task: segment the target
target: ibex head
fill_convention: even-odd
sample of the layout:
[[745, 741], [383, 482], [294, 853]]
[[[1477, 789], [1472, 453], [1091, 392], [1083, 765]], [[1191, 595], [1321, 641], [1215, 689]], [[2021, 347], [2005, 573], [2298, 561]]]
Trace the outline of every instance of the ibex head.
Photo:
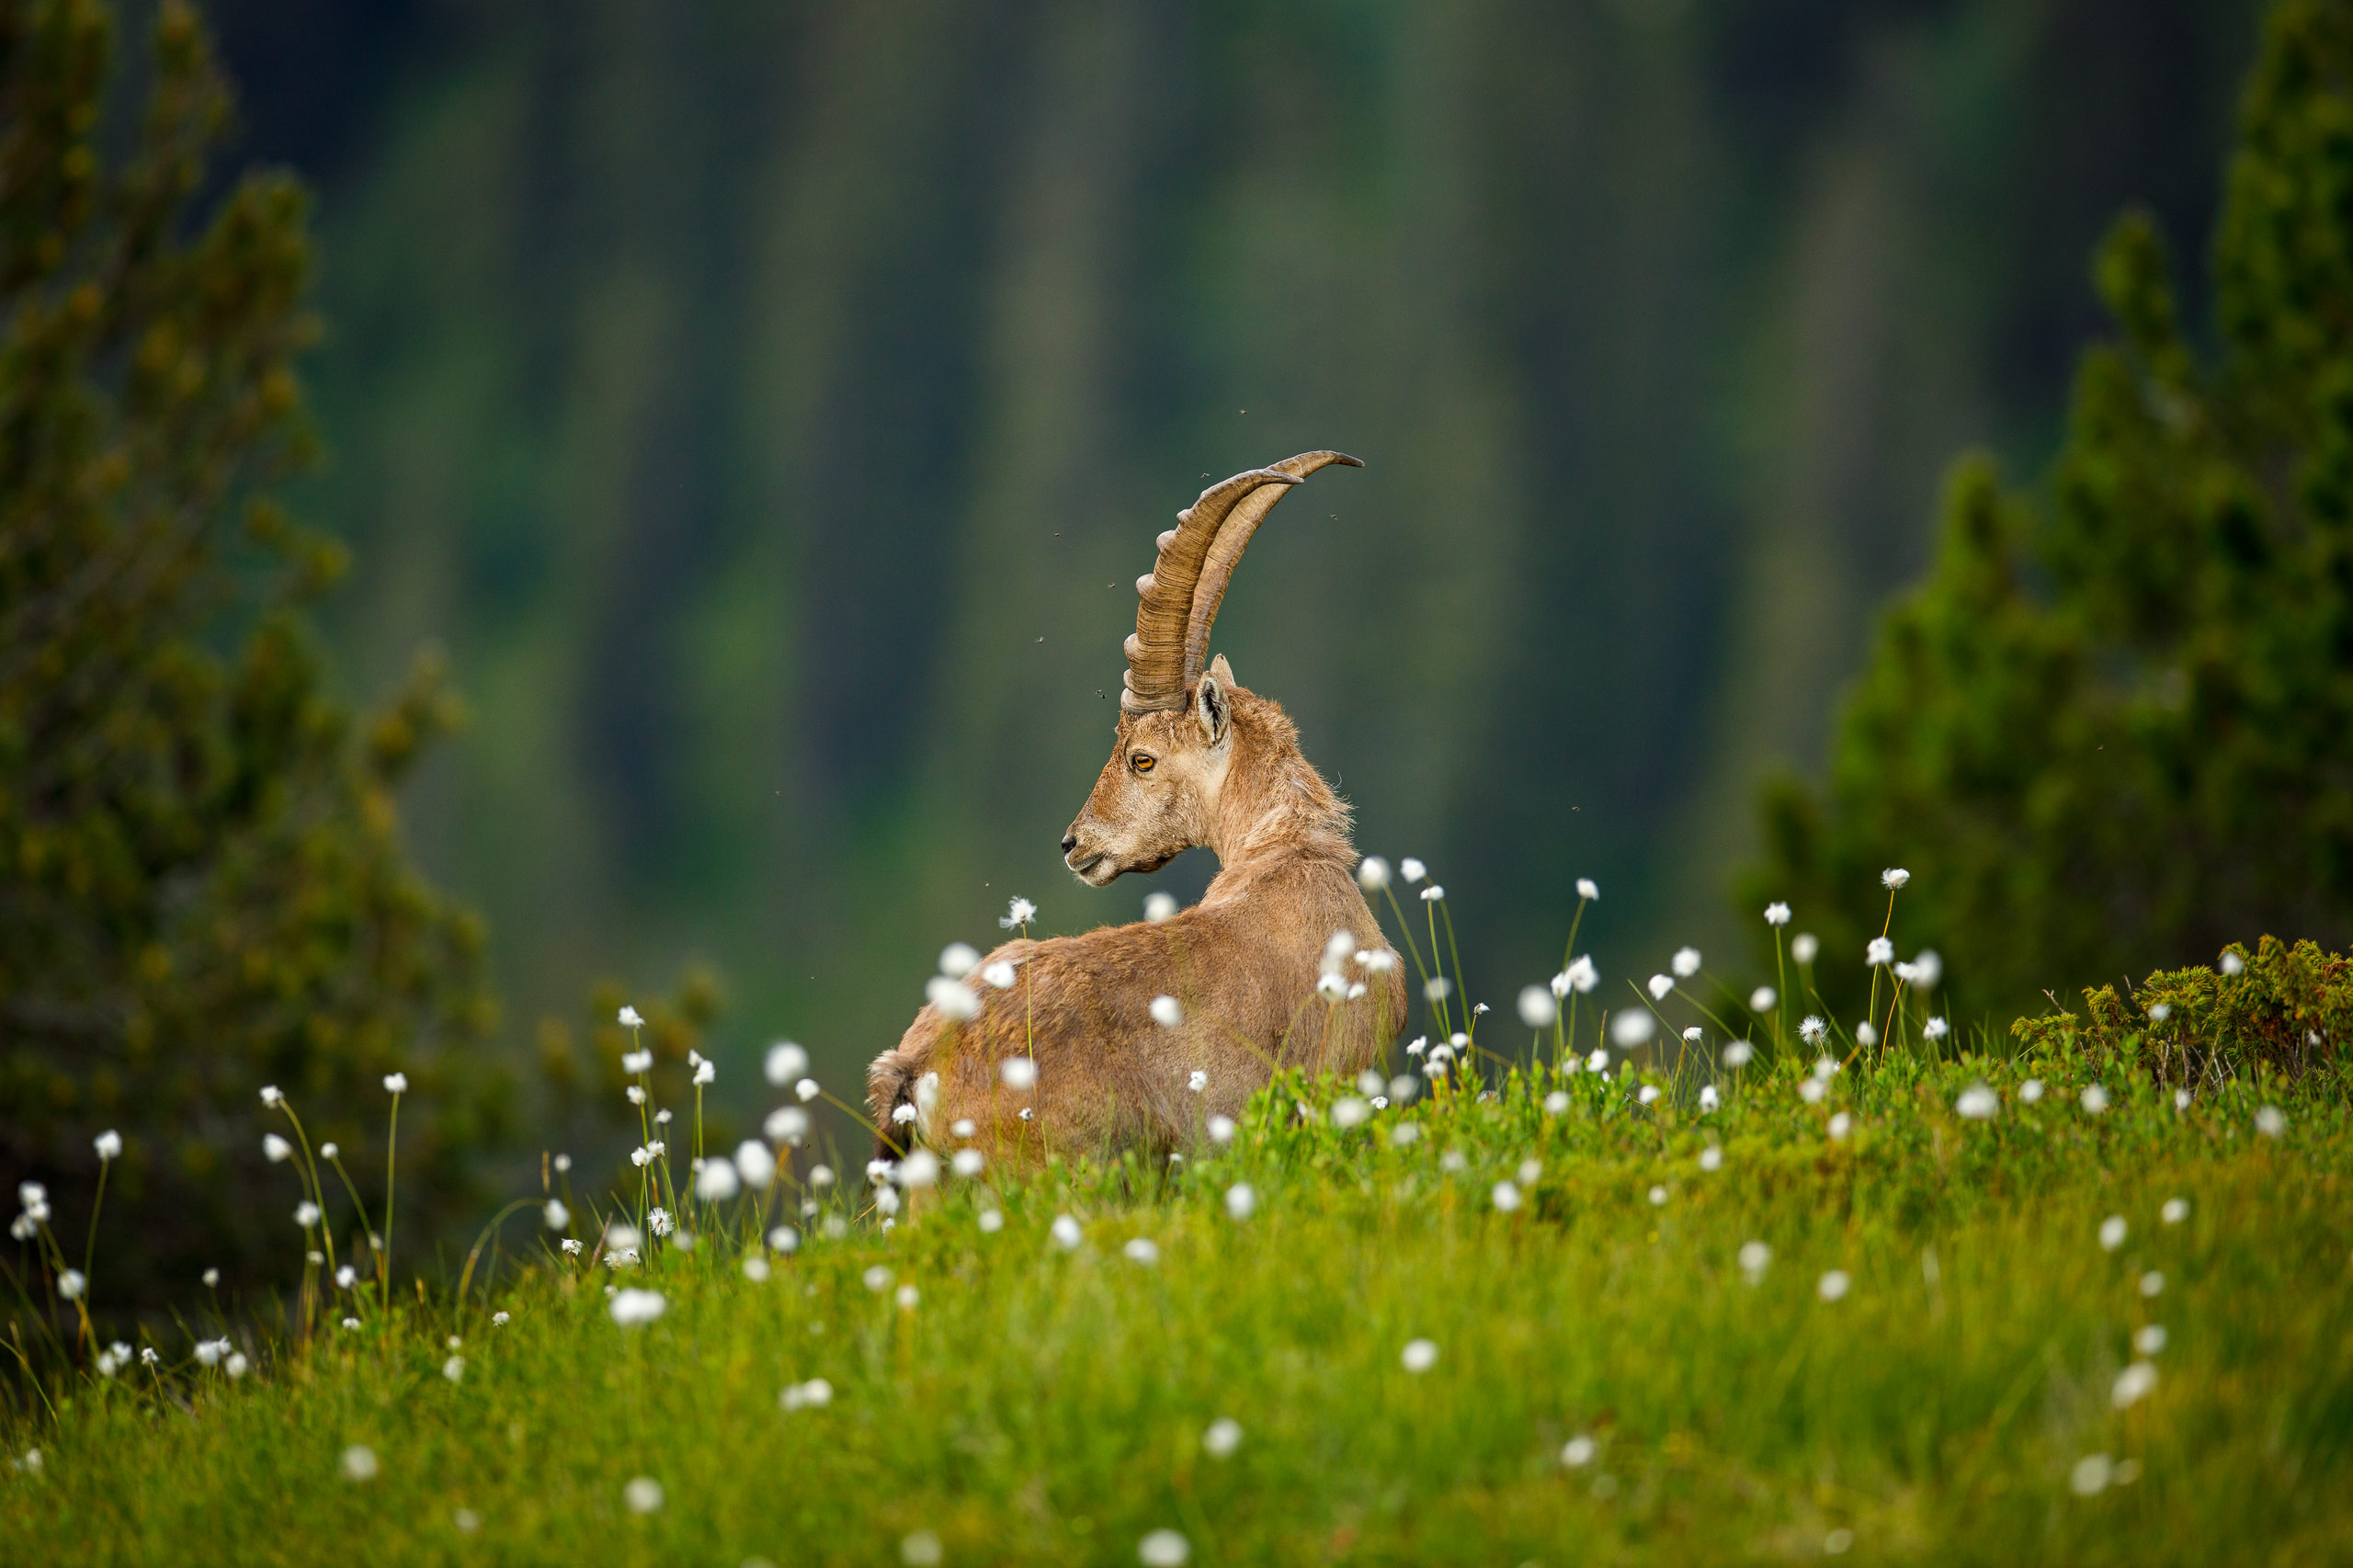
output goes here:
[[1206, 491], [1159, 540], [1154, 571], [1139, 579], [1137, 630], [1124, 644], [1128, 664], [1115, 745], [1087, 801], [1063, 838], [1065, 861], [1083, 881], [1099, 888], [1125, 872], [1155, 870], [1187, 848], [1207, 842], [1231, 767], [1237, 702], [1254, 700], [1239, 689], [1224, 658], [1208, 658], [1209, 634], [1233, 572], [1259, 524], [1290, 488], [1329, 463], [1363, 466], [1342, 453], [1319, 450], [1237, 475]]

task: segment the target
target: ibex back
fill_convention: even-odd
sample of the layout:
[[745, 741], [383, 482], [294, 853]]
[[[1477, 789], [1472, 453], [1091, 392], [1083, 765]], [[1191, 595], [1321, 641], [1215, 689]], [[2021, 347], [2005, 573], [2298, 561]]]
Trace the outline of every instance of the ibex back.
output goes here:
[[870, 1070], [870, 1098], [885, 1159], [921, 1142], [943, 1148], [974, 1145], [999, 1161], [1174, 1146], [1196, 1136], [1215, 1116], [1233, 1116], [1279, 1065], [1353, 1074], [1379, 1061], [1406, 1012], [1403, 972], [1356, 883], [1348, 808], [1299, 752], [1296, 728], [1275, 702], [1239, 687], [1224, 657], [1208, 658], [1209, 632], [1233, 570], [1258, 525], [1287, 491], [1326, 464], [1362, 465], [1338, 452], [1307, 453], [1212, 486], [1161, 537], [1154, 571], [1142, 579], [1114, 746], [1088, 799], [1061, 841], [1066, 864], [1086, 883], [1101, 888], [1129, 870], [1154, 871], [1192, 846], [1210, 846], [1222, 865], [1199, 903], [1164, 921], [1100, 928], [1079, 937], [1007, 942], [921, 1010], [897, 1047], [881, 1054]]

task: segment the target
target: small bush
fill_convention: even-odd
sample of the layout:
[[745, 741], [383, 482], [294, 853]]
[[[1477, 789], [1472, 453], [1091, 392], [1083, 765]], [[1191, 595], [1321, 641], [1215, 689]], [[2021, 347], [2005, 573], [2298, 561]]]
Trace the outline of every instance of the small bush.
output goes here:
[[2251, 956], [2235, 944], [2223, 954], [2221, 969], [2196, 967], [2152, 973], [2144, 983], [2121, 997], [2113, 985], [2085, 991], [2088, 1017], [2063, 1012], [2017, 1020], [2011, 1032], [2033, 1053], [2117, 1062], [2164, 1085], [2210, 1087], [2240, 1076], [2304, 1076], [2316, 1067], [2341, 1059], [2353, 1024], [2353, 960], [2325, 952], [2310, 940], [2289, 945], [2267, 935]]

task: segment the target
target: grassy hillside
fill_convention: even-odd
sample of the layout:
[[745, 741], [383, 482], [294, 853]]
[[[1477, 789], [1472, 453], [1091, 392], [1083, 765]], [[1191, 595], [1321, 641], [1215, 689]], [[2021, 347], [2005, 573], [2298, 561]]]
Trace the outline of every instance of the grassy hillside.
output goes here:
[[[1409, 1105], [1371, 1106], [1354, 1085], [1276, 1084], [1234, 1134], [1165, 1168], [1055, 1169], [1020, 1182], [943, 1171], [882, 1225], [858, 1174], [813, 1188], [805, 1153], [760, 1195], [680, 1204], [699, 1242], [655, 1241], [634, 1267], [592, 1261], [599, 1221], [577, 1203], [584, 1256], [555, 1249], [469, 1294], [335, 1292], [313, 1337], [268, 1344], [233, 1328], [244, 1376], [190, 1358], [209, 1319], [158, 1340], [162, 1363], [57, 1385], [57, 1411], [15, 1421], [0, 1485], [0, 1562], [1479, 1562], [1786, 1559], [2121, 1562], [2336, 1561], [2353, 1551], [2353, 1131], [2341, 1066], [2289, 1085], [2254, 1070], [2177, 1100], [2064, 1036], [2017, 1060], [1891, 1046], [1822, 1076], [1802, 1049], [1728, 1070], [1654, 1048], [1597, 1072], [1521, 1065], [1470, 1083], [1456, 1062]], [[616, 1322], [632, 1290], [658, 1293], [658, 1317]], [[749, 1238], [791, 1212], [792, 1250]]]

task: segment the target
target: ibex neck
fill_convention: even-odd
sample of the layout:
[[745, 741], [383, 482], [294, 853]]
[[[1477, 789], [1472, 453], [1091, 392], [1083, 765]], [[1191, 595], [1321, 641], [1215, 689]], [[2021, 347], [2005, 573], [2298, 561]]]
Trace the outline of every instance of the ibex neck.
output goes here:
[[1236, 730], [1234, 756], [1207, 843], [1222, 863], [1213, 889], [1250, 881], [1276, 869], [1324, 864], [1350, 875], [1356, 858], [1350, 836], [1350, 811], [1292, 744]]

